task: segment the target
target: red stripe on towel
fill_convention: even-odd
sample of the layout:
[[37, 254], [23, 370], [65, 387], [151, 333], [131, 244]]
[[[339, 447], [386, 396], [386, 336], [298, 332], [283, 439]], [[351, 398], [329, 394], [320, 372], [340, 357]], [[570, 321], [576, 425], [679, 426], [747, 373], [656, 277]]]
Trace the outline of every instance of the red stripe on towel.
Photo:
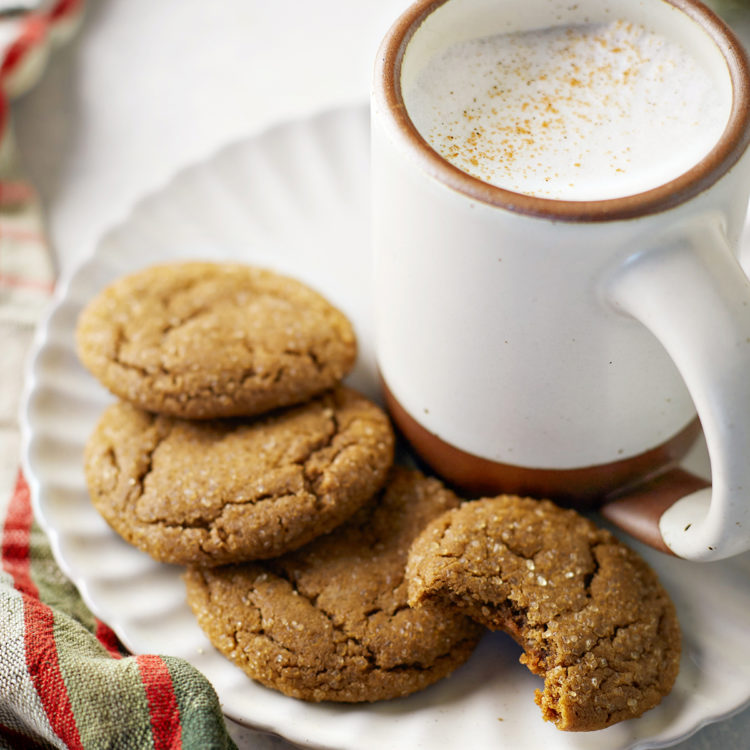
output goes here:
[[51, 293], [54, 288], [54, 283], [50, 281], [44, 281], [31, 279], [27, 279], [12, 275], [0, 273], [0, 285], [9, 288], [24, 288], [47, 292]]
[[113, 630], [100, 620], [96, 619], [96, 637], [101, 644], [105, 647], [112, 658], [121, 659], [123, 655], [120, 642]]
[[31, 504], [29, 487], [21, 471], [19, 470], [12, 498], [9, 505], [2, 536], [2, 567], [13, 579], [15, 589], [34, 598], [38, 598], [38, 590], [31, 577], [29, 555], [30, 533], [33, 518]]
[[58, 659], [57, 647], [54, 637], [54, 617], [51, 609], [37, 600], [25, 595], [24, 600], [24, 610], [26, 658], [27, 669], [38, 694], [52, 729], [70, 750], [83, 749], [70, 699], [62, 675]]
[[142, 680], [145, 688], [151, 716], [151, 722], [154, 750], [180, 750], [182, 747], [179, 709], [170, 673], [164, 661], [159, 656], [147, 655], [141, 655], [136, 657], [141, 673]]
[[0, 67], [0, 79], [5, 78], [16, 69], [30, 51], [43, 42], [46, 36], [48, 25], [46, 17], [30, 13], [23, 23], [23, 27], [16, 41], [12, 43], [8, 49]]
[[84, 1], [80, 0], [60, 0], [51, 10], [49, 13], [50, 20], [54, 22], [60, 21], [69, 16], [75, 15], [82, 7]]
[[39, 697], [53, 731], [62, 739], [71, 750], [83, 748], [68, 693], [61, 673], [54, 634], [54, 617], [51, 609], [38, 600], [38, 590], [31, 577], [29, 551], [33, 517], [29, 487], [20, 470], [10, 502], [2, 535], [2, 564], [5, 571], [12, 576], [15, 589], [23, 594], [26, 669]]

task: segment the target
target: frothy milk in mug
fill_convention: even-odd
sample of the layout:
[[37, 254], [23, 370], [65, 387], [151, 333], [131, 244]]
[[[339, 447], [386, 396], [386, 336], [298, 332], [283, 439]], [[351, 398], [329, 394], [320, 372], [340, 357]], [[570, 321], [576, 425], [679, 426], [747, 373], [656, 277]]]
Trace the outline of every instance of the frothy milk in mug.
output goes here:
[[418, 131], [442, 156], [467, 173], [496, 186], [532, 196], [570, 200], [600, 200], [636, 194], [665, 183], [687, 171], [710, 151], [725, 129], [728, 107], [699, 61], [678, 44], [637, 24], [620, 20], [607, 24], [590, 24], [492, 36], [458, 43], [433, 57], [404, 95], [407, 111]]

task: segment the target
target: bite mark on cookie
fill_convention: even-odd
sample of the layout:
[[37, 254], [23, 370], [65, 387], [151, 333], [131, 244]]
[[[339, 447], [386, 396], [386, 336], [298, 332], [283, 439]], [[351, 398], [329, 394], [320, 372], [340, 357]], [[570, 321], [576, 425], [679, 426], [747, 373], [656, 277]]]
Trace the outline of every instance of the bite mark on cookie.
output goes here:
[[638, 716], [661, 701], [671, 688], [679, 669], [680, 633], [673, 605], [652, 571], [643, 560], [612, 535], [576, 513], [544, 501], [504, 496], [468, 503], [432, 523], [412, 546], [407, 571], [410, 582], [410, 602], [415, 605], [434, 600], [450, 603], [490, 629], [507, 631], [525, 650], [521, 660], [534, 673], [545, 677], [545, 688], [535, 696], [545, 718], [565, 730], [579, 731], [603, 728], [615, 722]]

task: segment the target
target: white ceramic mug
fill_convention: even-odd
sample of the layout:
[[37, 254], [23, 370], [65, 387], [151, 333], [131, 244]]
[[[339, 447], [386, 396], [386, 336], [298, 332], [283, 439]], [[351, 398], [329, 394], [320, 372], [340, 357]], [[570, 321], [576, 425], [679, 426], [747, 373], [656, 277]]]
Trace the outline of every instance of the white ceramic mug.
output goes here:
[[[581, 0], [576, 4], [542, 0], [422, 0], [407, 10], [391, 29], [378, 52], [372, 100], [372, 149], [377, 357], [391, 413], [408, 440], [437, 473], [474, 495], [504, 491], [551, 497], [582, 508], [625, 493], [639, 512], [647, 505], [659, 526], [650, 543], [694, 560], [718, 559], [750, 549], [750, 285], [738, 258], [750, 190], [750, 77], [745, 52], [724, 23], [695, 0]], [[403, 90], [432, 54], [457, 40], [544, 26], [608, 20], [621, 17], [678, 40], [703, 60], [729, 103], [728, 125], [708, 155], [679, 177], [632, 196], [598, 201], [551, 200], [510, 192], [466, 174], [441, 157], [418, 132], [410, 118]], [[711, 460], [713, 487], [672, 469], [689, 447], [702, 424]]]

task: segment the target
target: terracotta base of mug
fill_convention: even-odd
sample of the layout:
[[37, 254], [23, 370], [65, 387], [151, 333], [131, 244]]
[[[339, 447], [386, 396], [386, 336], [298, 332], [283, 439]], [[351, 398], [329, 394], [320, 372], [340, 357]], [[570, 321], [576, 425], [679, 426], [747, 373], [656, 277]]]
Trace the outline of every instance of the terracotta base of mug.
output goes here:
[[598, 507], [610, 497], [674, 466], [684, 457], [700, 433], [700, 425], [697, 418], [663, 444], [635, 456], [605, 464], [573, 469], [539, 469], [496, 462], [466, 452], [449, 444], [423, 427], [404, 409], [383, 382], [385, 402], [395, 424], [416, 453], [433, 471], [468, 497], [492, 496], [503, 493], [551, 499], [561, 505], [582, 510]]
[[662, 537], [659, 525], [662, 514], [678, 500], [687, 495], [710, 486], [710, 482], [677, 467], [669, 470], [629, 491], [625, 491], [606, 501], [599, 509], [602, 516], [637, 539], [663, 552], [674, 554], [668, 547]]

